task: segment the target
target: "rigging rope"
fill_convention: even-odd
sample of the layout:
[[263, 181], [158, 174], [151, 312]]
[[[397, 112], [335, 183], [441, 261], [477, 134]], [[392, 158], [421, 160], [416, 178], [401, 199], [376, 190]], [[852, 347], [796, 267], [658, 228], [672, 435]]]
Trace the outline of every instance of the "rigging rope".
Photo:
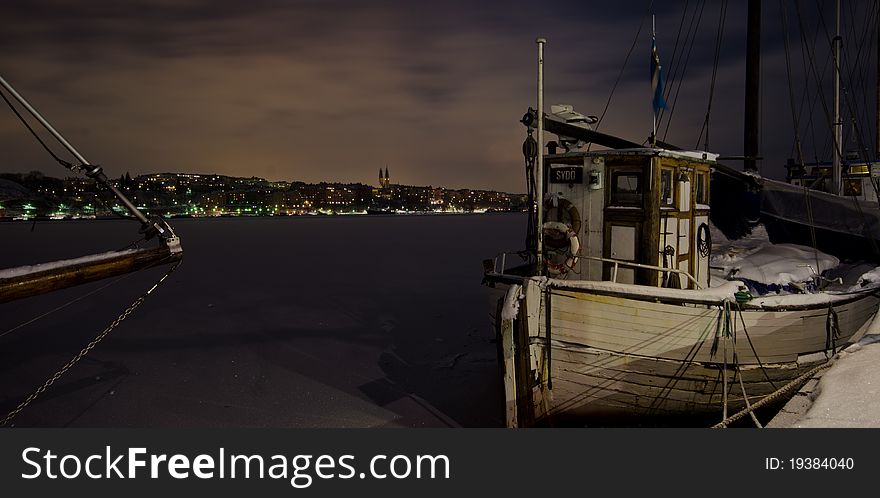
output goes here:
[[[744, 401], [747, 409], [752, 419], [758, 428], [763, 428], [762, 424], [760, 423], [751, 406], [747, 395], [739, 366], [737, 363], [736, 368], [736, 375], [737, 373], [742, 392]], [[735, 358], [733, 359], [736, 365], [736, 353], [734, 353]]]
[[105, 289], [134, 274], [135, 273], [128, 273], [98, 288], [88, 292], [54, 308], [49, 311], [36, 316], [18, 325], [11, 328], [0, 334], [0, 338], [1, 338], [37, 321], [80, 301]]
[[[852, 117], [854, 121], [863, 125], [869, 123], [867, 93], [865, 82], [868, 78], [868, 72], [867, 68], [871, 53], [871, 48], [863, 52], [866, 42], [872, 46], [876, 30], [871, 28], [875, 19], [874, 11], [877, 7], [876, 2], [872, 2], [870, 9], [863, 17], [864, 24], [860, 31], [862, 36], [854, 36], [846, 40], [856, 44], [856, 53], [849, 78], [851, 88], [856, 89], [862, 98], [861, 106], [856, 109], [857, 115]], [[853, 3], [849, 2], [849, 16], [844, 21], [850, 19], [854, 21], [860, 17], [855, 14]], [[853, 52], [845, 47], [844, 52], [844, 60], [848, 67], [851, 59], [846, 55]], [[855, 22], [849, 23], [853, 29], [844, 29], [845, 35], [851, 32], [855, 33]], [[856, 69], [860, 72], [856, 77], [852, 76]], [[871, 126], [863, 126], [863, 128], [871, 129]], [[862, 60], [864, 52], [864, 63]]]
[[[806, 32], [804, 29], [803, 16], [801, 11], [799, 2], [794, 2], [796, 12], [798, 19], [803, 45], [806, 50], [806, 53], [809, 63], [810, 74], [815, 77], [817, 85], [819, 89], [818, 94], [827, 123], [831, 125], [832, 117], [824, 94], [821, 90], [822, 84], [822, 78], [818, 74], [815, 67], [815, 54], [809, 48], [804, 37]], [[836, 147], [839, 152], [840, 149], [834, 138], [832, 133], [832, 147]], [[823, 19], [821, 24], [825, 24]], [[818, 37], [818, 32], [816, 36]]]
[[742, 311], [739, 302], [736, 302], [737, 311], [739, 314], [740, 320], [742, 324], [745, 335], [748, 342], [751, 350], [762, 372], [770, 385], [775, 389], [776, 387], [772, 380], [770, 379], [769, 375], [760, 358], [752, 341], [748, 332]]
[[60, 158], [44, 141], [7, 97], [1, 88], [0, 91], [0, 95], [12, 111], [40, 144], [52, 157], [56, 161], [64, 167], [70, 170], [75, 170], [76, 166], [69, 162]]
[[614, 94], [628, 64], [630, 57], [633, 52], [638, 40], [645, 21], [652, 10], [654, 1], [653, 0], [649, 0], [645, 15], [643, 16], [631, 45], [624, 60], [623, 64], [616, 78], [603, 110], [595, 125], [594, 128], [597, 132], [608, 110]]
[[797, 163], [801, 168], [804, 168], [802, 146], [798, 116], [795, 108], [793, 83], [791, 67], [788, 22], [787, 15], [784, 6], [784, 0], [779, 0], [781, 14], [780, 18], [782, 26], [786, 67], [787, 82], [791, 114], [795, 135], [795, 144]]
[[522, 149], [525, 162], [525, 170], [527, 186], [528, 214], [525, 249], [519, 254], [525, 258], [530, 265], [534, 256], [535, 263], [537, 264], [537, 255], [534, 251], [537, 241], [537, 231], [540, 220], [537, 220], [537, 211], [535, 202], [543, 202], [543, 199], [537, 199], [537, 192], [536, 180], [534, 176], [535, 163], [538, 152], [538, 144], [532, 134], [531, 128], [529, 130], [523, 144]]
[[[864, 230], [867, 230], [868, 223], [860, 203], [854, 194], [851, 198], [860, 216]], [[880, 248], [874, 238], [865, 233], [872, 250], [875, 255], [880, 255]], [[832, 132], [832, 143], [843, 163], [843, 144], [837, 142], [836, 138]], [[824, 15], [820, 9], [819, 14], [821, 25], [829, 42], [833, 41], [832, 40], [824, 19]], [[863, 153], [864, 150], [860, 130], [854, 123], [855, 129], [855, 134], [859, 144], [859, 153]], [[852, 103], [849, 97], [849, 92], [844, 92], [844, 104], [853, 116]], [[871, 184], [878, 198], [878, 203], [880, 203], [880, 189], [875, 182], [871, 181]], [[822, 100], [827, 120], [830, 124], [831, 120], [824, 97]], [[848, 168], [846, 168], [840, 178], [849, 178], [849, 173]], [[835, 59], [834, 62], [839, 73], [840, 70], [840, 61]], [[865, 162], [870, 165], [869, 161], [865, 158]], [[800, 18], [800, 11], [798, 7], [798, 14]], [[852, 79], [851, 73], [849, 78]]]
[[[802, 171], [805, 171], [805, 166], [803, 160], [802, 148], [798, 116], [795, 110], [793, 81], [792, 80], [788, 25], [788, 21], [786, 12], [784, 6], [784, 0], [779, 0], [781, 14], [780, 18], [783, 30], [784, 48], [789, 98], [792, 120], [795, 133], [795, 143], [797, 154], [797, 161]], [[815, 264], [816, 264], [816, 271], [820, 272], [815, 225], [812, 210], [812, 204], [809, 190], [805, 182], [802, 182], [804, 201], [806, 205], [811, 239]]]
[[709, 150], [709, 136], [710, 118], [712, 107], [717, 74], [720, 58], [720, 54], [726, 17], [727, 6], [728, 4], [727, 0], [723, 0], [720, 8], [713, 65], [707, 108], [704, 123], [697, 140], [696, 148], [699, 148], [699, 144], [705, 130], [704, 152]]
[[[691, 19], [689, 24], [683, 41], [681, 39], [682, 32], [688, 12], [688, 7], [689, 1], [687, 1], [683, 10], [675, 40], [672, 56], [669, 63], [670, 68], [667, 77], [664, 94], [664, 99], [668, 102], [672, 91], [671, 84], [676, 80], [685, 48], [690, 37], [697, 10], [700, 6], [695, 4], [694, 11], [691, 15]], [[664, 114], [665, 109], [662, 109], [658, 121], [658, 125]], [[681, 52], [678, 51], [681, 47]]]
[[[807, 50], [807, 54], [810, 62], [810, 67], [812, 74], [816, 77], [817, 85], [821, 87], [822, 80], [815, 71], [815, 58], [813, 53]], [[830, 125], [832, 120], [824, 94], [820, 92], [822, 107], [826, 118], [826, 122]], [[860, 204], [854, 196], [850, 196], [863, 222], [863, 226], [867, 226], [867, 222], [863, 211]], [[804, 35], [802, 14], [798, 3], [794, 1], [803, 40]], [[842, 157], [842, 144], [838, 143], [832, 132], [832, 145], [837, 151], [840, 157]], [[823, 28], [830, 43], [831, 39], [824, 21], [824, 15], [819, 10], [820, 24]], [[867, 237], [875, 254], [880, 254], [880, 248], [872, 237]], [[871, 182], [873, 187], [880, 197], [880, 191], [875, 183]], [[845, 98], [845, 104], [850, 105], [849, 99]], [[835, 61], [835, 63], [839, 69], [839, 61]]]
[[[703, 0], [700, 5], [699, 15], [695, 18], [696, 22], [692, 22], [693, 29], [689, 47], [682, 66], [682, 78], [669, 80], [670, 87], [675, 84], [676, 88], [669, 111], [664, 132], [663, 141], [666, 141], [671, 123], [676, 107], [682, 84], [684, 80], [683, 74], [687, 69], [692, 51], [696, 41], [698, 28], [702, 18], [706, 2]], [[661, 111], [661, 115], [658, 121], [658, 126], [665, 113]]]
[[[750, 403], [748, 397], [745, 387], [742, 373], [739, 362], [737, 344], [737, 331], [736, 324], [734, 321], [733, 334], [733, 357], [734, 375], [739, 381], [743, 397], [743, 400], [755, 425], [759, 428], [763, 428], [757, 417], [751, 409]], [[739, 302], [737, 299], [736, 303], [744, 329], [746, 330], [745, 322], [739, 309]], [[754, 354], [760, 365], [761, 363], [757, 353]], [[762, 371], [767, 375], [763, 368], [763, 364], [761, 367]], [[730, 309], [728, 306], [728, 313]], [[771, 381], [771, 386], [773, 385]]]

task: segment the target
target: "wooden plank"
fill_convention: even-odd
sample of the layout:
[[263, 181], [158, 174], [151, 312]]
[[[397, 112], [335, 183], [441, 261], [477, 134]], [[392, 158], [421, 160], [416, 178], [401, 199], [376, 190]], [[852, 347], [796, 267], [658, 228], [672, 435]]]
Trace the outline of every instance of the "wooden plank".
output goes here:
[[153, 248], [124, 251], [50, 263], [48, 269], [41, 269], [41, 265], [4, 270], [0, 275], [0, 303], [42, 294], [123, 274], [177, 261], [182, 258], [182, 252], [173, 253], [165, 246]]

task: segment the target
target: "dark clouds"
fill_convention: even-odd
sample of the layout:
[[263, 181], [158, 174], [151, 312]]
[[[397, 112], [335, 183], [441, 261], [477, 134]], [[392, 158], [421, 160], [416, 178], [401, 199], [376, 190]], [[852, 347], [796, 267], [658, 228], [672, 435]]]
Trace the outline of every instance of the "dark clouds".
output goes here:
[[[535, 99], [535, 36], [547, 36], [546, 102], [568, 102], [586, 114], [600, 114], [649, 2], [460, 2], [246, 1], [199, 1], [75, 2], [45, 0], [2, 4], [0, 72], [50, 118], [90, 160], [104, 165], [108, 172], [200, 171], [306, 181], [333, 180], [371, 183], [379, 166], [389, 165], [395, 182], [522, 191], [520, 145], [525, 133], [516, 120]], [[725, 36], [726, 51], [719, 70], [712, 124], [712, 148], [727, 154], [741, 154], [744, 5], [731, 1]], [[704, 117], [720, 2], [706, 2], [698, 39], [692, 53], [667, 140], [693, 147]], [[647, 76], [650, 26], [647, 22], [601, 129], [641, 141], [650, 133], [650, 91]], [[52, 169], [45, 156], [8, 113], [0, 113], [0, 143], [5, 150], [3, 170]], [[665, 67], [671, 71], [674, 43], [684, 7], [698, 2], [656, 2], [658, 39]], [[769, 27], [764, 69], [779, 77], [781, 50], [779, 30]], [[773, 149], [778, 166], [791, 146], [790, 134], [765, 135], [765, 157]], [[775, 129], [782, 129], [787, 109], [771, 114]], [[764, 94], [782, 103], [778, 89]]]

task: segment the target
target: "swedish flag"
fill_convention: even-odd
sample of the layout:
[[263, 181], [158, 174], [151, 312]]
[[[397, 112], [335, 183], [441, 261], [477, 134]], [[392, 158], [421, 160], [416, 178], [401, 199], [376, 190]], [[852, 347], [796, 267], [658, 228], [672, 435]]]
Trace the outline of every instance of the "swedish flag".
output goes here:
[[662, 68], [656, 45], [656, 39], [652, 36], [651, 69], [651, 83], [653, 94], [653, 110], [655, 114], [662, 108], [667, 108], [667, 104], [663, 95], [664, 93], [662, 75]]

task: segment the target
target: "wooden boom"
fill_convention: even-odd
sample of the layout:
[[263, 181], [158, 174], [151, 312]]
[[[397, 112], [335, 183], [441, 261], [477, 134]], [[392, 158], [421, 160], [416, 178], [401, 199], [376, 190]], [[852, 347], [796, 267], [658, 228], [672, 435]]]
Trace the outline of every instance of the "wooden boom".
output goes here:
[[54, 291], [164, 264], [175, 262], [182, 258], [182, 251], [173, 251], [163, 244], [161, 247], [110, 252], [73, 259], [0, 270], [0, 303]]

